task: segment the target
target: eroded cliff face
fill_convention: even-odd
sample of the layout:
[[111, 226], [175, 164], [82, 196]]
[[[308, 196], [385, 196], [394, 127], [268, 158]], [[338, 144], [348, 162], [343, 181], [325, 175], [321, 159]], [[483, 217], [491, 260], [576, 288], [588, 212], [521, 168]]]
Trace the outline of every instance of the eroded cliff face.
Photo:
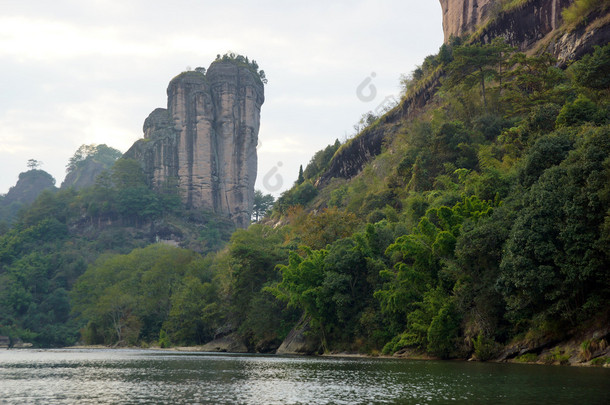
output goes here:
[[534, 53], [546, 51], [558, 58], [560, 64], [565, 65], [571, 60], [579, 58], [592, 50], [593, 46], [607, 43], [610, 39], [610, 24], [606, 15], [594, 12], [586, 18], [586, 24], [576, 27], [564, 27], [562, 19], [562, 10], [571, 5], [574, 0], [527, 0], [518, 5], [502, 10], [502, 0], [440, 0], [442, 11], [445, 43], [453, 36], [461, 36], [477, 33], [476, 39], [486, 43], [497, 37], [504, 37], [508, 43], [521, 51]]
[[485, 22], [492, 13], [492, 10], [497, 7], [495, 0], [440, 0], [442, 11], [442, 22], [444, 34], [444, 41], [447, 42], [451, 36], [459, 37], [465, 34], [474, 32], [479, 25]]
[[151, 184], [156, 190], [177, 186], [183, 201], [188, 208], [203, 209], [230, 217], [238, 227], [248, 227], [252, 208], [257, 168], [256, 148], [260, 123], [260, 110], [264, 100], [264, 90], [262, 82], [250, 68], [231, 61], [215, 61], [205, 73], [198, 71], [184, 72], [173, 79], [168, 86], [168, 107], [155, 109], [144, 122], [144, 139], [135, 143], [125, 156], [140, 160]]

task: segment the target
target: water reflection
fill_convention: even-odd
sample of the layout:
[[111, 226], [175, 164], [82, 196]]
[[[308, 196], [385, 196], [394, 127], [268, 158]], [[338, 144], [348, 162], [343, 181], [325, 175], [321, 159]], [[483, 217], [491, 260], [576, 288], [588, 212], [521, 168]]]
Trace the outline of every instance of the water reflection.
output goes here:
[[35, 403], [56, 404], [71, 403], [252, 404], [360, 404], [495, 403], [579, 403], [586, 404], [605, 403], [610, 393], [610, 370], [518, 365], [376, 359], [345, 359], [187, 353], [145, 350], [13, 350], [0, 352], [0, 403]]

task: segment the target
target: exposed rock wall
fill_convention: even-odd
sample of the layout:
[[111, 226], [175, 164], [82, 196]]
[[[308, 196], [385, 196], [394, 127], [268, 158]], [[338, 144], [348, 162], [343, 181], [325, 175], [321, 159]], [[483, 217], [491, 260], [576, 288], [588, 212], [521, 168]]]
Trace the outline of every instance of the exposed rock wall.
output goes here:
[[[527, 1], [523, 4], [507, 12], [501, 12], [501, 0], [439, 0], [442, 8], [444, 38], [446, 43], [453, 36], [461, 36], [472, 33], [489, 22], [494, 25], [492, 31], [502, 27], [508, 41], [524, 50], [553, 30], [557, 29], [561, 24], [561, 10], [570, 4], [573, 0], [543, 0]], [[491, 36], [492, 32], [486, 34]]]
[[479, 25], [486, 21], [492, 13], [492, 10], [497, 9], [498, 0], [440, 0], [442, 11], [442, 22], [444, 34], [444, 41], [447, 42], [451, 36], [459, 37], [465, 34], [474, 32]]
[[571, 5], [574, 0], [530, 0], [503, 12], [500, 0], [439, 0], [442, 10], [445, 43], [453, 36], [461, 36], [478, 32], [478, 39], [486, 43], [497, 37], [503, 37], [510, 44], [525, 52], [547, 51], [556, 56], [562, 65], [591, 51], [593, 46], [607, 43], [610, 39], [610, 24], [605, 15], [594, 13], [588, 16], [585, 26], [568, 29], [562, 25], [562, 10]]
[[178, 187], [183, 201], [188, 208], [205, 209], [230, 217], [238, 227], [248, 227], [252, 208], [257, 168], [257, 157], [256, 150], [260, 120], [260, 110], [264, 100], [264, 89], [259, 77], [247, 66], [231, 61], [215, 61], [204, 74], [200, 71], [184, 72], [173, 79], [167, 88], [168, 100], [168, 109], [158, 108], [151, 113], [144, 123], [144, 139], [137, 141], [125, 155], [140, 160], [151, 184], [158, 189], [174, 185]]

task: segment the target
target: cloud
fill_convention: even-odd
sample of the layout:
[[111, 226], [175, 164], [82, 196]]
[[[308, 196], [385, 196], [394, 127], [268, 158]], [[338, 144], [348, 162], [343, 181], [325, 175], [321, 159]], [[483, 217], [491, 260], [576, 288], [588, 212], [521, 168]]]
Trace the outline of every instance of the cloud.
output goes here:
[[[256, 59], [269, 78], [261, 117], [259, 178], [281, 160], [285, 163], [280, 169], [288, 186], [297, 177], [299, 164], [306, 164], [314, 152], [347, 135], [363, 113], [373, 109], [384, 97], [397, 92], [399, 74], [409, 72], [428, 54], [436, 52], [442, 41], [440, 6], [434, 1], [408, 0], [389, 0], [385, 1], [353, 0], [294, 2], [263, 0], [258, 2], [181, 0], [163, 3], [140, 0], [95, 0], [84, 2], [79, 0], [29, 1], [2, 0], [3, 11], [0, 20], [0, 74], [3, 78], [0, 101], [0, 159], [3, 175], [0, 179], [0, 193], [7, 191], [30, 157], [45, 161], [44, 168], [61, 182], [68, 159], [82, 143], [104, 143], [125, 151], [142, 133], [142, 123], [151, 110], [166, 105], [165, 89], [170, 79], [188, 67], [208, 66], [217, 54], [232, 50]], [[377, 99], [364, 103], [356, 97], [356, 87], [374, 71]]]

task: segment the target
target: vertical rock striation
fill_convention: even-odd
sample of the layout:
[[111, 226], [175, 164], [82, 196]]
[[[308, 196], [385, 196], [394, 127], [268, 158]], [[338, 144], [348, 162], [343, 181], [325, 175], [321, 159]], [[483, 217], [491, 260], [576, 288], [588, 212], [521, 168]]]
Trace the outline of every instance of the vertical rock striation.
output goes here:
[[492, 11], [498, 7], [498, 0], [439, 0], [442, 8], [442, 23], [444, 34], [444, 41], [447, 42], [451, 36], [459, 37], [467, 33], [471, 33], [491, 15]]
[[535, 53], [544, 51], [549, 52], [558, 58], [560, 65], [567, 65], [570, 60], [578, 59], [592, 50], [593, 46], [606, 44], [610, 39], [610, 20], [607, 16], [606, 8], [600, 6], [592, 9], [583, 22], [576, 27], [563, 26], [562, 11], [574, 3], [574, 0], [527, 0], [511, 3], [507, 0], [439, 0], [442, 9], [444, 38], [447, 43], [452, 36], [460, 37], [469, 34], [477, 33], [473, 40], [489, 43], [494, 37], [503, 37], [511, 45], [522, 51]]
[[151, 185], [156, 189], [177, 186], [183, 201], [188, 208], [208, 210], [231, 218], [238, 227], [248, 227], [254, 196], [254, 185], [257, 173], [257, 157], [256, 150], [260, 120], [260, 110], [264, 100], [264, 89], [260, 78], [251, 65], [233, 60], [216, 60], [204, 74], [202, 70], [184, 72], [173, 79], [167, 88], [168, 104], [167, 109], [158, 108], [152, 112], [144, 122], [144, 139], [138, 141], [125, 153], [125, 157], [139, 159]]

